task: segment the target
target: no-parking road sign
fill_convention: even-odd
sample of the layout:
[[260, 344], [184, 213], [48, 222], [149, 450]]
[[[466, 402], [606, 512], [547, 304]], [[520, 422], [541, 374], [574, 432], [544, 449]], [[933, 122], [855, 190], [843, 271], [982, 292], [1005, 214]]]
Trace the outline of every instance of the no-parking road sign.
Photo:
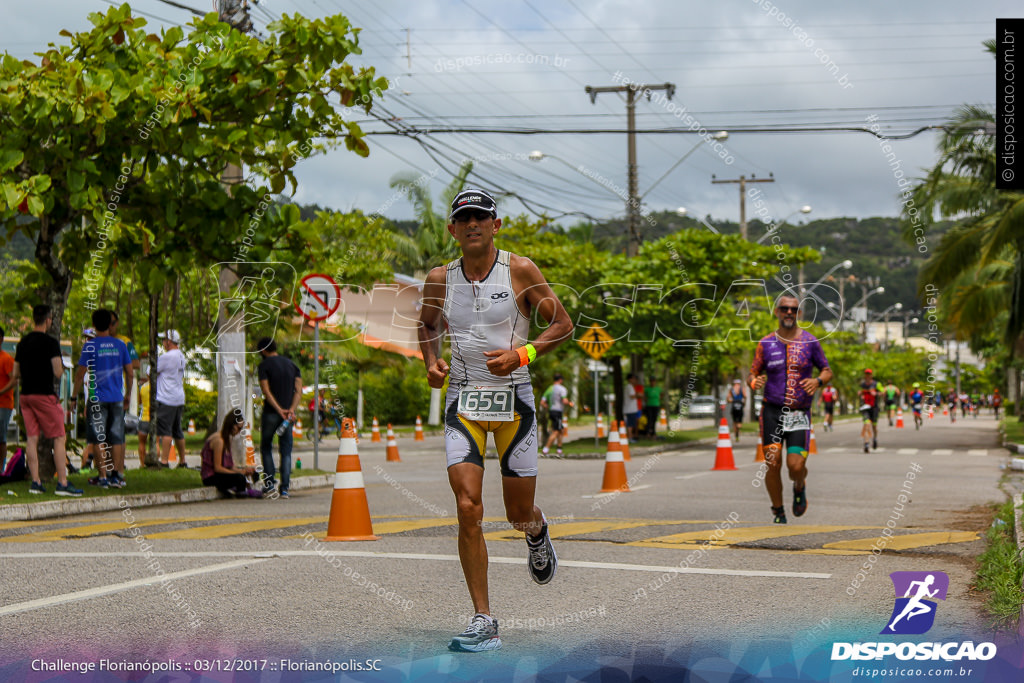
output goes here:
[[313, 321], [324, 320], [334, 313], [340, 306], [340, 288], [330, 276], [323, 274], [310, 274], [301, 279], [299, 299], [296, 305], [297, 310], [307, 319]]

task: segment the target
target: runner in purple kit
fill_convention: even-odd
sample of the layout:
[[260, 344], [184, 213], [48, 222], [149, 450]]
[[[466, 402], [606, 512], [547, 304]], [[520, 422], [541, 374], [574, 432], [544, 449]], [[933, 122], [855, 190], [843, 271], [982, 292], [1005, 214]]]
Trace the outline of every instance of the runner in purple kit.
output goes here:
[[[771, 503], [775, 523], [786, 523], [781, 476], [781, 460], [782, 442], [786, 442], [786, 461], [790, 478], [794, 484], [793, 514], [799, 518], [806, 510], [806, 459], [808, 455], [811, 404], [816, 391], [831, 380], [832, 373], [818, 339], [797, 325], [796, 318], [800, 301], [792, 295], [783, 295], [778, 300], [775, 313], [779, 321], [779, 329], [758, 341], [751, 369], [750, 385], [755, 391], [764, 387], [763, 407], [759, 416], [767, 470], [765, 480]], [[812, 377], [814, 368], [821, 372]]]

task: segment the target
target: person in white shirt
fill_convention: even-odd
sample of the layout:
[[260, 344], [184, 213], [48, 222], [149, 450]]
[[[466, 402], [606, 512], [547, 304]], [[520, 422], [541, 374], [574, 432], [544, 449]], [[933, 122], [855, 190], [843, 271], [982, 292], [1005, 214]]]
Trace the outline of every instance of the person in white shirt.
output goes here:
[[541, 451], [544, 456], [548, 456], [551, 445], [557, 441], [557, 455], [562, 456], [563, 433], [564, 425], [563, 421], [565, 406], [573, 407], [573, 402], [568, 399], [568, 389], [564, 386], [563, 377], [560, 373], [556, 373], [553, 378], [553, 383], [542, 399], [542, 403], [548, 410], [551, 427], [551, 432], [545, 445]]
[[185, 437], [182, 428], [182, 420], [185, 401], [184, 385], [185, 359], [184, 354], [178, 348], [181, 342], [181, 336], [177, 330], [169, 329], [157, 336], [163, 341], [164, 353], [160, 355], [157, 361], [156, 396], [157, 405], [156, 414], [156, 432], [160, 445], [160, 463], [162, 467], [169, 467], [169, 457], [172, 439], [179, 458], [179, 468], [187, 468], [185, 456]]
[[623, 413], [627, 429], [628, 437], [631, 441], [635, 441], [638, 437], [637, 432], [641, 411], [635, 385], [636, 379], [635, 374], [631, 373], [627, 375], [624, 390]]

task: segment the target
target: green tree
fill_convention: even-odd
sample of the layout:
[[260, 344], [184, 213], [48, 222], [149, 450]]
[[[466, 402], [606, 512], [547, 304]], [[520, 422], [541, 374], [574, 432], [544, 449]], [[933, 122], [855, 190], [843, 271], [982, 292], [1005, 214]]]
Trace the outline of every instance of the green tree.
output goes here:
[[[232, 30], [212, 13], [194, 21], [187, 39], [177, 26], [158, 35], [144, 31], [145, 22], [126, 5], [90, 15], [92, 30], [78, 34], [62, 31], [69, 43], [49, 46], [37, 65], [5, 54], [0, 63], [0, 123], [5, 131], [0, 147], [0, 216], [10, 233], [18, 229], [32, 239], [40, 272], [35, 294], [55, 309], [53, 333], [57, 334], [73, 279], [84, 274], [88, 286], [96, 286], [111, 263], [136, 261], [148, 291], [156, 291], [167, 277], [187, 269], [192, 261], [231, 261], [266, 195], [296, 184], [292, 168], [312, 138], [323, 135], [364, 156], [368, 152], [360, 129], [334, 109], [327, 97], [334, 92], [342, 105], [362, 104], [369, 109], [373, 91], [387, 88], [384, 79], [375, 79], [371, 68], [357, 71], [343, 61], [358, 48], [352, 27], [342, 15], [312, 21], [297, 15], [273, 22], [264, 41]], [[229, 194], [220, 183], [220, 174], [228, 163], [252, 169], [254, 187], [238, 184]], [[14, 220], [23, 214], [33, 218], [26, 223]]]

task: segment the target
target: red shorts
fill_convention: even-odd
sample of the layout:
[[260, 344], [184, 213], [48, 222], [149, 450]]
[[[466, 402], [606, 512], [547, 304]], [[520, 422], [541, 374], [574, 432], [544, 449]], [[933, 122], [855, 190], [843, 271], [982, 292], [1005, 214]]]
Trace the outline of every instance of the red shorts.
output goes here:
[[27, 436], [31, 437], [40, 436], [47, 438], [59, 438], [65, 436], [64, 421], [64, 410], [58, 402], [56, 396], [44, 394], [39, 395], [33, 394], [27, 395], [21, 394], [20, 399], [20, 405]]

